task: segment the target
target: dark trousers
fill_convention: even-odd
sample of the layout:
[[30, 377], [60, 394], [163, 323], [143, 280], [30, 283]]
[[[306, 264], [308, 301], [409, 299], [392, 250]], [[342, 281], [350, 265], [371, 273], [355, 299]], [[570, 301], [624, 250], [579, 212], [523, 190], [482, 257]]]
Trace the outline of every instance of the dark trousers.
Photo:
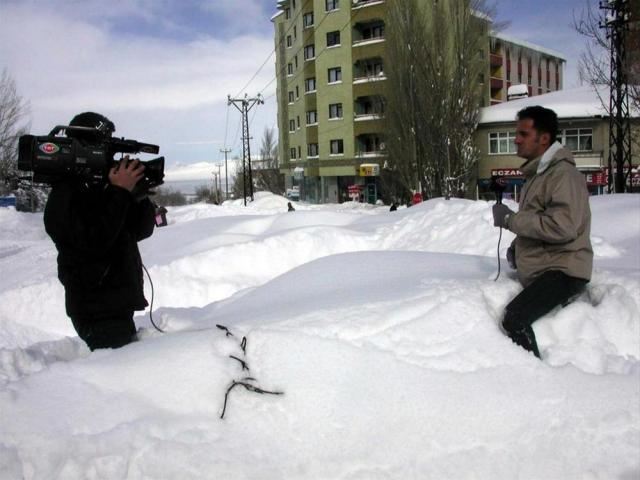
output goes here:
[[79, 336], [88, 346], [92, 350], [104, 348], [118, 348], [137, 340], [136, 333], [135, 324], [133, 320], [133, 311], [130, 311], [114, 312], [107, 314], [101, 314], [81, 316], [73, 316], [71, 319], [74, 327]]
[[525, 288], [507, 305], [502, 325], [509, 336], [515, 343], [532, 352], [539, 358], [540, 355], [534, 333], [531, 326], [537, 320], [548, 313], [559, 305], [565, 306], [584, 290], [589, 281], [569, 276], [559, 271], [546, 271]]

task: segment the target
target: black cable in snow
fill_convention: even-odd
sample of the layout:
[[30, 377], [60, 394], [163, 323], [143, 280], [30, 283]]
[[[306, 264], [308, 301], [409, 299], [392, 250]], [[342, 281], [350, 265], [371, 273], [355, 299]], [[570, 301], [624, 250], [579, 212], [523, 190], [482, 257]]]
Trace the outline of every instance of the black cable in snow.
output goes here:
[[501, 271], [500, 252], [500, 246], [502, 234], [502, 227], [500, 227], [499, 232], [499, 237], [497, 249], [497, 250], [498, 270], [497, 275], [493, 281], [497, 281], [500, 275]]
[[156, 325], [153, 319], [152, 314], [153, 309], [154, 293], [154, 288], [152, 280], [150, 275], [147, 269], [143, 263], [142, 267], [146, 273], [150, 283], [151, 289], [151, 298], [149, 314], [150, 320], [153, 326], [158, 332], [165, 333], [161, 328]]
[[243, 386], [247, 390], [256, 393], [262, 394], [279, 395], [283, 395], [285, 392], [274, 391], [270, 391], [264, 390], [251, 384], [246, 382], [256, 380], [249, 377], [241, 381], [232, 381], [226, 392], [224, 402], [223, 409], [220, 418], [223, 419], [226, 412], [227, 404], [229, 395], [232, 389], [239, 385]]

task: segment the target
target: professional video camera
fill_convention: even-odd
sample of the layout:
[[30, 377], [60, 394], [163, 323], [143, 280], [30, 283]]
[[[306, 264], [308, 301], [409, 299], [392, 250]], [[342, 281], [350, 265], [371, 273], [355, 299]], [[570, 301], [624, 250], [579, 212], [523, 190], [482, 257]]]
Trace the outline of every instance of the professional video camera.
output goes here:
[[[51, 184], [69, 175], [77, 176], [89, 182], [106, 180], [109, 171], [117, 161], [113, 158], [116, 153], [130, 153], [135, 154], [140, 152], [154, 154], [159, 153], [159, 146], [128, 139], [111, 137], [110, 132], [105, 132], [98, 128], [79, 126], [57, 126], [46, 136], [22, 135], [19, 140], [18, 170], [33, 172], [33, 182]], [[143, 192], [162, 184], [164, 176], [164, 156], [152, 160], [141, 162], [145, 166], [144, 175], [136, 187]], [[63, 131], [66, 136], [60, 136]]]

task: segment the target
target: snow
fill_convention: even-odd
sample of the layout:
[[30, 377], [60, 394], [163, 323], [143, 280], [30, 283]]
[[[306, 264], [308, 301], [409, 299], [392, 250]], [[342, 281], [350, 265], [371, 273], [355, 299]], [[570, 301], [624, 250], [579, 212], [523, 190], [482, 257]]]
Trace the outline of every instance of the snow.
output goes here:
[[[529, 106], [540, 105], [555, 111], [559, 119], [608, 117], [602, 99], [608, 106], [609, 88], [603, 85], [596, 88], [588, 85], [571, 89], [561, 90], [540, 95], [514, 100], [480, 109], [479, 124], [514, 122], [518, 111]], [[640, 112], [631, 108], [631, 117], [640, 117]]]
[[[76, 336], [64, 312], [63, 291], [56, 278], [55, 251], [42, 226], [42, 215], [0, 210], [0, 478], [49, 479], [125, 478], [146, 479], [266, 478], [343, 479], [453, 478], [628, 479], [640, 476], [640, 330], [640, 195], [611, 195], [591, 198], [595, 268], [587, 293], [534, 324], [544, 361], [538, 360], [505, 337], [498, 327], [502, 310], [520, 288], [505, 262], [495, 283], [498, 232], [492, 225], [491, 202], [435, 199], [391, 213], [384, 206], [294, 204], [296, 212], [286, 213], [287, 199], [260, 192], [252, 204], [234, 201], [218, 206], [199, 204], [169, 209], [169, 224], [139, 245], [155, 287], [153, 318], [167, 333], [156, 332], [142, 311], [136, 318], [142, 340], [117, 350], [89, 351]], [[229, 394], [224, 419], [220, 419], [228, 386], [251, 375], [250, 385], [284, 395], [257, 394], [238, 385]], [[514, 235], [504, 232], [500, 248], [502, 257]], [[228, 337], [215, 324], [226, 325], [234, 335]], [[249, 373], [230, 355], [247, 361]], [[239, 342], [247, 337], [246, 355]]]

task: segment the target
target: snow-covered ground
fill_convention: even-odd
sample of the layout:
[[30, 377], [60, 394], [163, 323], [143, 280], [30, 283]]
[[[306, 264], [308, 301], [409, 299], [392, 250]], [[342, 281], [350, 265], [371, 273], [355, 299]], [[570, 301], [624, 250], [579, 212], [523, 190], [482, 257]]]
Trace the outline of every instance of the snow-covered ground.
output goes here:
[[[582, 298], [536, 323], [543, 362], [512, 343], [497, 328], [503, 308], [520, 289], [505, 263], [496, 282], [498, 230], [492, 226], [491, 203], [438, 199], [390, 213], [387, 208], [352, 204], [313, 206], [295, 203], [296, 212], [286, 213], [286, 199], [261, 193], [253, 204], [197, 205], [169, 209], [169, 224], [140, 245], [155, 287], [154, 319], [167, 333], [156, 333], [143, 312], [136, 318], [143, 340], [120, 349], [91, 352], [76, 338], [63, 309], [63, 291], [56, 278], [55, 249], [44, 232], [41, 215], [0, 210], [0, 479], [426, 479], [639, 479], [640, 473], [640, 194], [591, 198], [595, 257], [594, 278]], [[246, 384], [283, 395], [260, 394], [237, 385], [229, 392], [224, 419], [220, 419], [228, 386], [247, 377]], [[513, 236], [508, 231], [502, 237], [502, 257]], [[235, 336], [227, 336], [216, 324], [226, 325]], [[241, 336], [247, 337], [246, 353], [241, 350]], [[230, 355], [247, 362], [248, 371]]]

